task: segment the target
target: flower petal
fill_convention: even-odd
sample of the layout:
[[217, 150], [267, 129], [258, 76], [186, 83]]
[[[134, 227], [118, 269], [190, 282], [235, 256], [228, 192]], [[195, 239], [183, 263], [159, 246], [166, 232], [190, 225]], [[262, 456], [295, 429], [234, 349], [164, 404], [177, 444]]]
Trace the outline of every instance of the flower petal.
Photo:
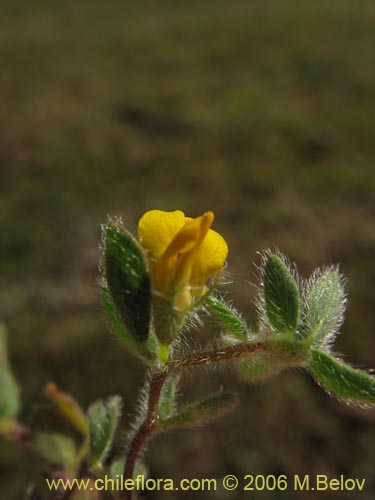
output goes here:
[[165, 251], [173, 239], [185, 224], [185, 216], [183, 212], [179, 210], [171, 212], [156, 210], [151, 210], [144, 214], [139, 221], [138, 226], [138, 235], [141, 245], [150, 252], [152, 258], [159, 259]]
[[174, 255], [186, 253], [193, 250], [196, 247], [200, 247], [213, 221], [214, 216], [212, 212], [208, 212], [194, 219], [185, 218], [185, 224], [172, 241], [162, 258], [169, 258]]
[[203, 241], [196, 255], [196, 258], [193, 266], [191, 278], [191, 284], [194, 286], [201, 286], [211, 277], [220, 271], [228, 255], [228, 247], [226, 242], [222, 236], [215, 231], [210, 229]]

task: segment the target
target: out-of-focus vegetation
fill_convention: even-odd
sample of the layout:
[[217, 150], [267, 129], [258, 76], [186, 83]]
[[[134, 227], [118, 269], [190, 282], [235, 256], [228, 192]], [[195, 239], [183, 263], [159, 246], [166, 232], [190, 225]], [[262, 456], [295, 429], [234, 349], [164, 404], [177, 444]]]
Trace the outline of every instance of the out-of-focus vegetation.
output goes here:
[[[0, 316], [9, 329], [12, 362], [23, 389], [23, 415], [28, 416], [42, 401], [42, 386], [51, 379], [85, 404], [110, 393], [125, 395], [125, 414], [130, 418], [143, 369], [109, 336], [96, 285], [101, 223], [108, 213], [122, 216], [134, 229], [138, 218], [147, 208], [182, 209], [192, 216], [211, 208], [216, 214], [216, 226], [231, 245], [227, 278], [234, 280], [235, 302], [254, 319], [250, 301], [256, 251], [274, 244], [296, 261], [306, 276], [316, 266], [339, 261], [348, 280], [349, 306], [343, 334], [336, 345], [361, 367], [373, 364], [374, 247], [373, 208], [375, 181], [375, 67], [372, 63], [375, 13], [371, 2], [343, 1], [169, 1], [108, 2], [91, 1], [2, 0], [0, 24], [0, 241]], [[239, 391], [241, 404], [236, 413], [201, 431], [182, 431], [153, 441], [148, 454], [152, 475], [162, 477], [222, 477], [225, 473], [310, 474], [322, 473], [368, 478], [361, 500], [372, 499], [370, 471], [375, 445], [371, 415], [345, 407], [330, 399], [308, 378], [290, 373], [256, 387], [238, 383], [230, 370], [222, 370], [198, 384], [187, 378], [184, 389], [197, 399], [213, 387], [225, 386]], [[0, 497], [17, 500], [36, 471], [25, 451], [0, 443]], [[312, 498], [314, 493], [257, 492], [257, 499]], [[147, 498], [170, 499], [170, 493], [151, 494]], [[210, 498], [224, 498], [222, 491], [210, 494]], [[208, 498], [208, 493], [195, 493], [194, 498]], [[340, 498], [353, 498], [352, 493], [340, 493]], [[189, 498], [181, 493], [173, 498]]]

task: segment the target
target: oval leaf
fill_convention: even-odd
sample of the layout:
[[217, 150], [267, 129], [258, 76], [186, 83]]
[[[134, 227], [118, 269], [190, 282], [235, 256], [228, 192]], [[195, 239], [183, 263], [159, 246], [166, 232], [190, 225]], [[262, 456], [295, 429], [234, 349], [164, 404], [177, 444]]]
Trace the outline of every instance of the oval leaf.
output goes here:
[[310, 280], [305, 296], [305, 311], [303, 317], [302, 323], [299, 329], [300, 338], [309, 337], [315, 341], [326, 344], [333, 340], [343, 321], [346, 303], [345, 295], [340, 274], [337, 269], [329, 269], [319, 273], [315, 272]]
[[101, 294], [102, 301], [108, 316], [112, 324], [115, 335], [120, 338], [125, 346], [134, 354], [141, 357], [145, 362], [154, 362], [159, 347], [154, 335], [150, 335], [145, 343], [141, 342], [137, 342], [137, 340], [131, 336], [122, 319], [117, 308], [114, 304], [109, 289], [102, 285]]
[[201, 402], [192, 404], [188, 406], [179, 413], [169, 418], [160, 421], [158, 425], [160, 429], [165, 429], [177, 427], [181, 427], [199, 426], [211, 421], [232, 410], [237, 402], [237, 398], [233, 394], [227, 393], [219, 393]]
[[174, 415], [176, 411], [176, 400], [178, 389], [178, 384], [179, 378], [177, 374], [173, 374], [169, 376], [164, 384], [161, 394], [158, 409], [158, 415], [161, 419], [165, 419], [170, 417]]
[[150, 282], [143, 250], [131, 235], [116, 221], [110, 221], [104, 228], [103, 234], [104, 246], [104, 266], [105, 278], [110, 295], [129, 334], [139, 342], [145, 342], [149, 336], [150, 318], [150, 307], [151, 299]]
[[271, 325], [275, 330], [280, 332], [291, 333], [295, 332], [298, 324], [300, 304], [298, 287], [290, 271], [281, 258], [275, 255], [271, 255], [266, 262], [264, 270], [264, 297], [266, 310], [269, 321]]
[[246, 324], [240, 315], [235, 309], [231, 307], [221, 300], [216, 297], [211, 296], [207, 298], [206, 303], [208, 307], [219, 321], [226, 329], [230, 333], [234, 335], [237, 339], [242, 340], [246, 339], [247, 333], [247, 326]]
[[111, 447], [121, 414], [122, 403], [120, 396], [111, 396], [106, 401], [100, 400], [93, 403], [88, 410], [88, 417], [90, 429], [90, 462], [92, 465], [101, 464], [107, 455]]
[[332, 357], [327, 353], [317, 349], [311, 349], [310, 368], [311, 372], [319, 384], [330, 393], [347, 402], [352, 402], [364, 405], [375, 405], [375, 378], [360, 370], [354, 369], [340, 361]]
[[258, 352], [260, 353], [255, 353], [248, 359], [240, 361], [237, 366], [241, 376], [248, 382], [253, 382], [263, 380], [271, 377], [277, 374], [285, 367], [283, 363], [278, 361], [271, 353], [265, 352]]
[[37, 432], [33, 437], [33, 445], [38, 451], [50, 464], [67, 467], [74, 462], [76, 451], [76, 447], [73, 439], [65, 435], [56, 433]]

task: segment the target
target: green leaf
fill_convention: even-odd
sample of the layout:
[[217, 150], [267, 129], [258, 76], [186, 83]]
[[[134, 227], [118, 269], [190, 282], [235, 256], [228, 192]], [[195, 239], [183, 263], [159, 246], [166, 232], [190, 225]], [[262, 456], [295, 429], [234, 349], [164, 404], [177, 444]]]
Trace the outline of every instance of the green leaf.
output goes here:
[[91, 405], [88, 411], [88, 415], [90, 430], [90, 461], [91, 465], [101, 465], [108, 453], [112, 444], [114, 437], [121, 415], [122, 402], [120, 396], [111, 396], [106, 401], [98, 400]]
[[214, 314], [221, 324], [227, 329], [229, 333], [233, 334], [237, 339], [242, 340], [246, 339], [247, 333], [247, 325], [237, 311], [218, 298], [213, 296], [209, 296], [206, 300], [206, 303], [208, 307]]
[[37, 432], [33, 437], [33, 445], [46, 460], [53, 465], [64, 466], [62, 467], [67, 468], [74, 462], [76, 451], [76, 447], [73, 439], [65, 435], [56, 433]]
[[141, 357], [146, 361], [152, 361], [156, 358], [155, 354], [158, 350], [159, 347], [153, 334], [150, 335], [145, 343], [139, 342], [131, 336], [130, 336], [128, 331], [122, 320], [120, 315], [116, 307], [113, 302], [111, 295], [108, 289], [104, 285], [101, 289], [101, 298], [108, 316], [112, 324], [116, 336], [120, 338], [125, 346], [134, 354]]
[[164, 420], [160, 420], [158, 427], [162, 430], [177, 427], [184, 427], [199, 426], [211, 421], [232, 410], [237, 402], [237, 398], [233, 394], [227, 393], [220, 393], [209, 398], [201, 402], [189, 405], [179, 413], [171, 417]]
[[319, 274], [316, 271], [310, 279], [308, 287], [305, 293], [305, 310], [303, 316], [302, 322], [299, 328], [298, 335], [302, 338], [309, 337], [318, 343], [329, 343], [334, 337], [343, 322], [346, 300], [341, 277], [337, 269], [330, 269], [326, 270]]
[[304, 367], [309, 357], [311, 347], [309, 342], [285, 336], [273, 336], [267, 342], [267, 346], [266, 350], [252, 353], [248, 358], [242, 360], [237, 364], [241, 375], [246, 379], [251, 382], [262, 380], [276, 375], [285, 368], [298, 367]]
[[250, 382], [254, 382], [266, 379], [278, 374], [285, 366], [282, 362], [278, 361], [271, 353], [265, 352], [258, 352], [260, 353], [255, 353], [248, 359], [242, 360], [238, 363], [238, 367], [240, 374], [246, 380]]
[[135, 481], [138, 476], [142, 476], [146, 479], [148, 477], [149, 473], [148, 469], [144, 462], [141, 460], [139, 458], [136, 462], [134, 469], [133, 476], [133, 478]]
[[161, 419], [165, 419], [170, 417], [174, 415], [176, 410], [176, 401], [178, 382], [179, 378], [178, 375], [171, 374], [167, 379], [163, 386], [160, 399], [158, 410], [158, 414]]
[[17, 415], [20, 407], [20, 402], [19, 387], [12, 373], [8, 359], [7, 346], [7, 333], [4, 325], [0, 324], [0, 417], [13, 418]]
[[114, 460], [110, 465], [109, 470], [109, 474], [111, 478], [115, 480], [123, 474], [125, 465], [125, 458], [123, 457], [119, 457]]
[[133, 351], [137, 351], [137, 344], [135, 340], [130, 336], [126, 327], [123, 322], [119, 312], [113, 302], [110, 292], [107, 287], [103, 286], [101, 288], [101, 296], [104, 307], [109, 318], [111, 322], [115, 333], [117, 337], [119, 337], [128, 349]]
[[311, 349], [310, 370], [317, 381], [325, 390], [343, 400], [349, 402], [357, 403], [363, 405], [375, 405], [375, 377], [368, 374], [363, 371], [353, 368], [334, 358], [325, 352], [317, 349]]
[[266, 310], [269, 321], [272, 327], [278, 332], [291, 333], [295, 332], [298, 324], [300, 304], [298, 287], [290, 271], [281, 258], [275, 255], [271, 255], [267, 259], [264, 270], [264, 297]]
[[[142, 248], [128, 232], [116, 221], [111, 220], [103, 229], [104, 253], [103, 259], [106, 283], [113, 302], [126, 328], [127, 334], [131, 336], [138, 342], [145, 342], [149, 336], [150, 322], [151, 297], [150, 282], [146, 262]], [[124, 340], [123, 336], [119, 337]]]
[[281, 336], [273, 336], [267, 343], [267, 349], [271, 355], [273, 355], [274, 359], [282, 363], [285, 367], [298, 366], [304, 366], [308, 360], [311, 347], [310, 342], [303, 340]]
[[[118, 479], [123, 475], [125, 463], [125, 457], [115, 459], [110, 466], [109, 473], [110, 477], [114, 480]], [[148, 470], [146, 466], [141, 459], [137, 459], [134, 469], [133, 476], [134, 481], [138, 476], [144, 476], [144, 478], [148, 478]]]

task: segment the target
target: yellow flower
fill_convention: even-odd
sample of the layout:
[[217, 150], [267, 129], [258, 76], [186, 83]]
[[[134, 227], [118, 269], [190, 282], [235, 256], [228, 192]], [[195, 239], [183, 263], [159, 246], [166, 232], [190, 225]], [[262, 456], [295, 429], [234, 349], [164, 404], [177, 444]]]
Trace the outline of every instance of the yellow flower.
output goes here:
[[221, 235], [211, 229], [214, 218], [213, 212], [208, 212], [194, 219], [188, 217], [181, 211], [168, 212], [157, 210], [153, 210], [145, 213], [141, 218], [138, 225], [138, 234], [141, 245], [146, 249], [150, 266], [150, 275], [153, 288], [156, 293], [165, 298], [172, 298], [174, 307], [183, 311], [189, 307], [193, 296], [199, 297], [205, 293], [207, 280], [219, 272], [222, 268], [228, 253], [228, 247]]

